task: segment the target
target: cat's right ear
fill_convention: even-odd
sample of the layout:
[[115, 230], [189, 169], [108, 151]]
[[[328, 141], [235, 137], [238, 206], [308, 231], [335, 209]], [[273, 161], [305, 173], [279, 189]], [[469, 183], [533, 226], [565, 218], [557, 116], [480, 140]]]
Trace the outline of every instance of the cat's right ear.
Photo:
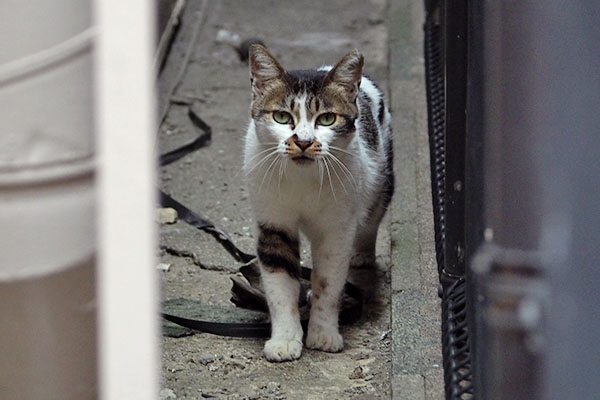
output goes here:
[[274, 56], [264, 47], [258, 44], [252, 44], [249, 49], [249, 54], [250, 76], [252, 87], [253, 98], [261, 96], [271, 87], [278, 82], [284, 81], [286, 73]]

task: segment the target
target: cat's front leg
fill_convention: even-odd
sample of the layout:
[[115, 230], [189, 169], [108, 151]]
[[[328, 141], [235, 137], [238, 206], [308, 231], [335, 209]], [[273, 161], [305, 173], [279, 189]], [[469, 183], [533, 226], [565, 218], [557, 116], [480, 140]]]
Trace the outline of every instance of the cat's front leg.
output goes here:
[[272, 328], [271, 337], [264, 346], [264, 355], [270, 361], [283, 361], [299, 359], [301, 355], [303, 331], [301, 326], [298, 305], [300, 286], [299, 280], [300, 270], [300, 260], [298, 234], [290, 229], [263, 224], [259, 224], [259, 237], [257, 251], [260, 266], [262, 282], [269, 308]]
[[317, 349], [329, 352], [340, 352], [343, 348], [343, 340], [338, 328], [338, 323], [340, 299], [347, 276], [354, 234], [353, 230], [340, 229], [335, 232], [325, 234], [321, 240], [313, 241], [312, 246], [313, 269], [311, 278], [312, 288], [312, 303], [306, 343], [307, 348]]

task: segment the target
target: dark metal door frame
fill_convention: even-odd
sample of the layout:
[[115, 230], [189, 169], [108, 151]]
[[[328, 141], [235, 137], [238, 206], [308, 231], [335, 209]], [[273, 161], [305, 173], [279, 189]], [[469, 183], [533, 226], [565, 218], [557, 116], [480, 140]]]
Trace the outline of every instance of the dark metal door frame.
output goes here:
[[432, 184], [437, 256], [442, 302], [442, 338], [447, 399], [594, 399], [600, 392], [599, 308], [600, 266], [600, 107], [600, 2], [585, 2], [565, 6], [563, 2], [534, 0], [483, 2], [460, 0], [426, 0], [425, 48]]

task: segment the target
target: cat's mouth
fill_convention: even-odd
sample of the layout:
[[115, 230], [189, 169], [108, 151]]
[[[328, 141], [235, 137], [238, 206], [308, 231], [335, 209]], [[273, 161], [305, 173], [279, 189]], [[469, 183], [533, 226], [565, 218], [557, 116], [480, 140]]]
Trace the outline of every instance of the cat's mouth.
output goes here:
[[297, 164], [301, 165], [305, 165], [315, 161], [313, 158], [308, 157], [304, 155], [300, 155], [302, 156], [293, 157], [292, 160]]

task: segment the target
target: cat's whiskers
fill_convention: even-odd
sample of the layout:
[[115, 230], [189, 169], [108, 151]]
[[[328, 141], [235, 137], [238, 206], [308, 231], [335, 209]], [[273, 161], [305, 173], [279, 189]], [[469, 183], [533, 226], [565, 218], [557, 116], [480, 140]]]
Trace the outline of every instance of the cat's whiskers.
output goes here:
[[332, 160], [336, 162], [342, 169], [342, 170], [350, 182], [350, 178], [352, 180], [351, 185], [352, 183], [355, 189], [357, 187], [357, 183], [354, 177], [351, 172], [345, 164], [337, 157], [331, 153], [327, 154], [332, 157]]
[[276, 162], [271, 170], [267, 184], [267, 188], [271, 186], [271, 182], [275, 173], [275, 171], [280, 164], [281, 162], [281, 157], [278, 157]]
[[281, 200], [281, 181], [283, 173], [284, 161], [285, 160], [281, 159], [279, 165], [279, 174], [278, 187], [278, 191], [279, 197]]
[[[251, 157], [247, 164], [250, 164], [254, 160], [266, 152], [275, 150], [279, 147], [277, 146], [273, 146], [263, 150]], [[235, 174], [236, 179], [242, 171], [243, 173], [244, 165], [242, 165], [237, 171]], [[245, 176], [248, 176], [254, 169], [257, 165], [256, 165], [249, 171], [245, 172]]]
[[356, 157], [357, 155], [356, 153], [350, 152], [348, 151], [335, 146], [329, 145], [329, 149], [330, 149], [344, 153], [353, 157]]
[[348, 194], [348, 191], [347, 191], [345, 186], [342, 180], [337, 172], [337, 171], [334, 164], [332, 162], [331, 164], [331, 168], [334, 173], [336, 176], [338, 180], [342, 186], [343, 189], [346, 194]]
[[320, 162], [321, 160], [320, 158], [316, 158], [319, 169], [320, 183], [318, 195], [318, 203], [320, 200], [322, 187], [323, 183], [324, 169]]
[[278, 148], [278, 146], [271, 146], [259, 152], [252, 156], [249, 162], [251, 162], [256, 158], [268, 151], [273, 150]]
[[[260, 185], [258, 189], [259, 194], [260, 193], [263, 185], [267, 176], [275, 164], [276, 164], [280, 157], [279, 154], [274, 158], [274, 159], [266, 170], [264, 174], [263, 178]], [[269, 185], [270, 183], [270, 179], [268, 184]], [[271, 176], [272, 178], [272, 173]]]
[[277, 148], [270, 153], [265, 156], [258, 162], [248, 171], [246, 172], [246, 176], [250, 175], [252, 172], [262, 164], [263, 164], [272, 156], [277, 154], [279, 150]]
[[337, 204], [337, 198], [335, 194], [335, 190], [334, 190], [330, 172], [329, 167], [327, 162], [327, 158], [323, 158], [324, 164], [328, 175], [330, 187], [332, 192], [333, 198], [334, 196], [334, 200]]

